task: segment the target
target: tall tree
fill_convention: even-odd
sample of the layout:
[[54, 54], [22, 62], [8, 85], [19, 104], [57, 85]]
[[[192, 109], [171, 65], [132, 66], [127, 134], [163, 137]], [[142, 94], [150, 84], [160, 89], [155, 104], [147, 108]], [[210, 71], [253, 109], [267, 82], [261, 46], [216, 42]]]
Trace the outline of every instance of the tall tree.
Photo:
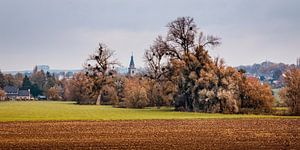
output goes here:
[[103, 88], [106, 86], [113, 86], [114, 84], [113, 80], [113, 76], [115, 73], [114, 69], [114, 65], [118, 65], [117, 60], [113, 60], [114, 51], [110, 50], [105, 44], [99, 43], [99, 47], [97, 51], [88, 58], [85, 67], [86, 71], [87, 69], [86, 75], [93, 79], [94, 82], [93, 87], [93, 91], [92, 95], [97, 95], [96, 105], [100, 105], [103, 92]]
[[173, 81], [177, 88], [178, 95], [183, 101], [184, 109], [190, 111], [194, 111], [198, 109], [194, 105], [199, 102], [198, 98], [199, 98], [198, 94], [200, 90], [204, 88], [203, 85], [195, 84], [199, 77], [203, 74], [209, 74], [213, 75], [213, 60], [209, 56], [207, 52], [204, 48], [208, 46], [215, 46], [220, 44], [219, 40], [220, 39], [212, 36], [205, 36], [201, 31], [198, 35], [197, 27], [194, 22], [193, 18], [187, 17], [180, 17], [175, 20], [167, 25], [169, 29], [167, 36], [165, 40], [159, 36], [156, 40], [154, 44], [150, 49], [145, 52], [145, 56], [149, 71], [151, 77], [159, 81], [162, 76], [170, 81]]

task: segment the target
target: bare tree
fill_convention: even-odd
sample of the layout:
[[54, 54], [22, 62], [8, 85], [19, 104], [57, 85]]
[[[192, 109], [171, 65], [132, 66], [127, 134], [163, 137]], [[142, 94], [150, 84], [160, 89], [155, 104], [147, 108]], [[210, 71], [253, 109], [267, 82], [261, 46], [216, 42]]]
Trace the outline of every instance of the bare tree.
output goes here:
[[103, 87], [113, 85], [113, 80], [112, 80], [114, 73], [115, 75], [114, 66], [120, 64], [116, 61], [118, 60], [113, 59], [114, 53], [114, 51], [110, 50], [105, 44], [99, 43], [99, 47], [97, 51], [88, 58], [86, 63], [85, 66], [86, 71], [87, 69], [86, 75], [90, 76], [93, 79], [94, 83], [93, 89], [94, 91], [93, 95], [94, 94], [98, 95], [96, 102], [96, 105], [100, 105], [103, 91]]

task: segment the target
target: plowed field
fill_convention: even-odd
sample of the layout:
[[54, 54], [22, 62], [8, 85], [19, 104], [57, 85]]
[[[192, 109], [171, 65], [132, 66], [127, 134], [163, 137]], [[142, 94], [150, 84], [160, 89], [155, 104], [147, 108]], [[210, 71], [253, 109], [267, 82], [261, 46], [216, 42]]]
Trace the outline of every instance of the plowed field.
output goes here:
[[300, 119], [208, 119], [206, 120], [154, 120], [122, 121], [46, 121], [24, 122], [4, 122], [0, 123], [0, 149], [20, 149], [18, 148], [39, 149], [300, 149]]

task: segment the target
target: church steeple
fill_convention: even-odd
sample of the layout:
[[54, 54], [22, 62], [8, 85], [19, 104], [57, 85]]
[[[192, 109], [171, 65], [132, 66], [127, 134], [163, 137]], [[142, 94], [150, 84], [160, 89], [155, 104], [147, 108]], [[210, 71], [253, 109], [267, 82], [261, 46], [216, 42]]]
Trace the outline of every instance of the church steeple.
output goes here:
[[134, 59], [133, 58], [133, 54], [131, 57], [129, 68], [135, 68]]
[[130, 62], [128, 70], [128, 75], [130, 76], [134, 76], [136, 74], [136, 70], [134, 62], [133, 53], [132, 53]]

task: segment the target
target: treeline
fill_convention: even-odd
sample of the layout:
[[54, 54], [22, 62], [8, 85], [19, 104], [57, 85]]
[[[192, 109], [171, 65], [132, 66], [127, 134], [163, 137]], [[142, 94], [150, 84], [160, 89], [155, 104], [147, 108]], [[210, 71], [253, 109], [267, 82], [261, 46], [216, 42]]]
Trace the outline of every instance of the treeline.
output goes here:
[[242, 70], [239, 71], [232, 67], [226, 66], [221, 58], [211, 58], [206, 49], [220, 45], [220, 39], [213, 36], [207, 36], [203, 33], [199, 31], [193, 19], [189, 17], [183, 17], [175, 20], [167, 25], [169, 29], [165, 37], [160, 36], [156, 39], [151, 47], [146, 51], [144, 56], [147, 68], [145, 73], [135, 77], [123, 77], [116, 74], [113, 67], [118, 64], [116, 60], [111, 60], [114, 52], [107, 48], [104, 44], [100, 44], [98, 50], [90, 56], [85, 65], [86, 73], [76, 75], [73, 80], [69, 82], [70, 87], [68, 91], [70, 98], [74, 98], [79, 104], [98, 104], [107, 102], [108, 98], [110, 103], [118, 107], [129, 107], [142, 108], [148, 106], [153, 106], [174, 105], [176, 110], [185, 111], [210, 112], [227, 113], [241, 113], [250, 111], [263, 112], [270, 112], [274, 101], [269, 84], [261, 84], [256, 78], [247, 78]]
[[[226, 66], [223, 59], [219, 58], [212, 58], [207, 50], [221, 44], [220, 39], [214, 36], [206, 35], [200, 31], [191, 17], [181, 17], [171, 22], [167, 25], [168, 31], [165, 36], [158, 36], [150, 47], [145, 51], [144, 56], [146, 64], [146, 71], [133, 76], [120, 75], [115, 71], [115, 67], [119, 65], [118, 61], [113, 58], [115, 52], [111, 50], [104, 44], [100, 43], [98, 48], [93, 54], [89, 56], [84, 66], [86, 72], [76, 73], [72, 79], [68, 79], [58, 82], [51, 82], [51, 78], [48, 74], [38, 73], [25, 81], [25, 76], [22, 86], [26, 86], [28, 81], [33, 82], [27, 88], [34, 85], [40, 89], [44, 89], [48, 94], [51, 88], [62, 87], [63, 91], [60, 97], [70, 100], [74, 100], [79, 104], [109, 104], [118, 107], [143, 108], [150, 106], [154, 106], [158, 107], [165, 106], [174, 106], [177, 111], [183, 111], [222, 113], [270, 113], [275, 100], [270, 87], [267, 83], [261, 83], [257, 78], [251, 77], [247, 77], [243, 69], [238, 70], [234, 67]], [[293, 114], [299, 114], [300, 108], [300, 80], [299, 69], [295, 68], [284, 74], [284, 80], [286, 87], [281, 93], [282, 98], [286, 100], [287, 105]]]
[[[134, 77], [119, 76], [114, 70], [114, 66], [118, 65], [117, 61], [112, 59], [114, 52], [106, 47], [104, 44], [100, 44], [98, 50], [90, 56], [85, 65], [86, 73], [77, 74], [68, 84], [70, 88], [67, 89], [71, 99], [75, 99], [80, 104], [111, 104], [117, 107], [128, 107], [141, 108], [149, 106], [175, 106], [175, 110], [186, 111], [228, 113], [246, 113], [250, 112], [265, 113], [271, 112], [274, 100], [270, 86], [266, 83], [262, 83], [256, 78], [250, 77], [246, 77], [245, 70], [241, 70], [225, 65], [223, 59], [217, 58], [212, 58], [208, 53], [207, 49], [220, 45], [220, 39], [213, 36], [207, 36], [203, 33], [199, 31], [193, 19], [189, 17], [183, 17], [175, 20], [167, 25], [169, 29], [166, 36], [158, 36], [150, 48], [146, 50], [144, 55], [147, 71]], [[288, 97], [289, 93], [284, 96]]]

